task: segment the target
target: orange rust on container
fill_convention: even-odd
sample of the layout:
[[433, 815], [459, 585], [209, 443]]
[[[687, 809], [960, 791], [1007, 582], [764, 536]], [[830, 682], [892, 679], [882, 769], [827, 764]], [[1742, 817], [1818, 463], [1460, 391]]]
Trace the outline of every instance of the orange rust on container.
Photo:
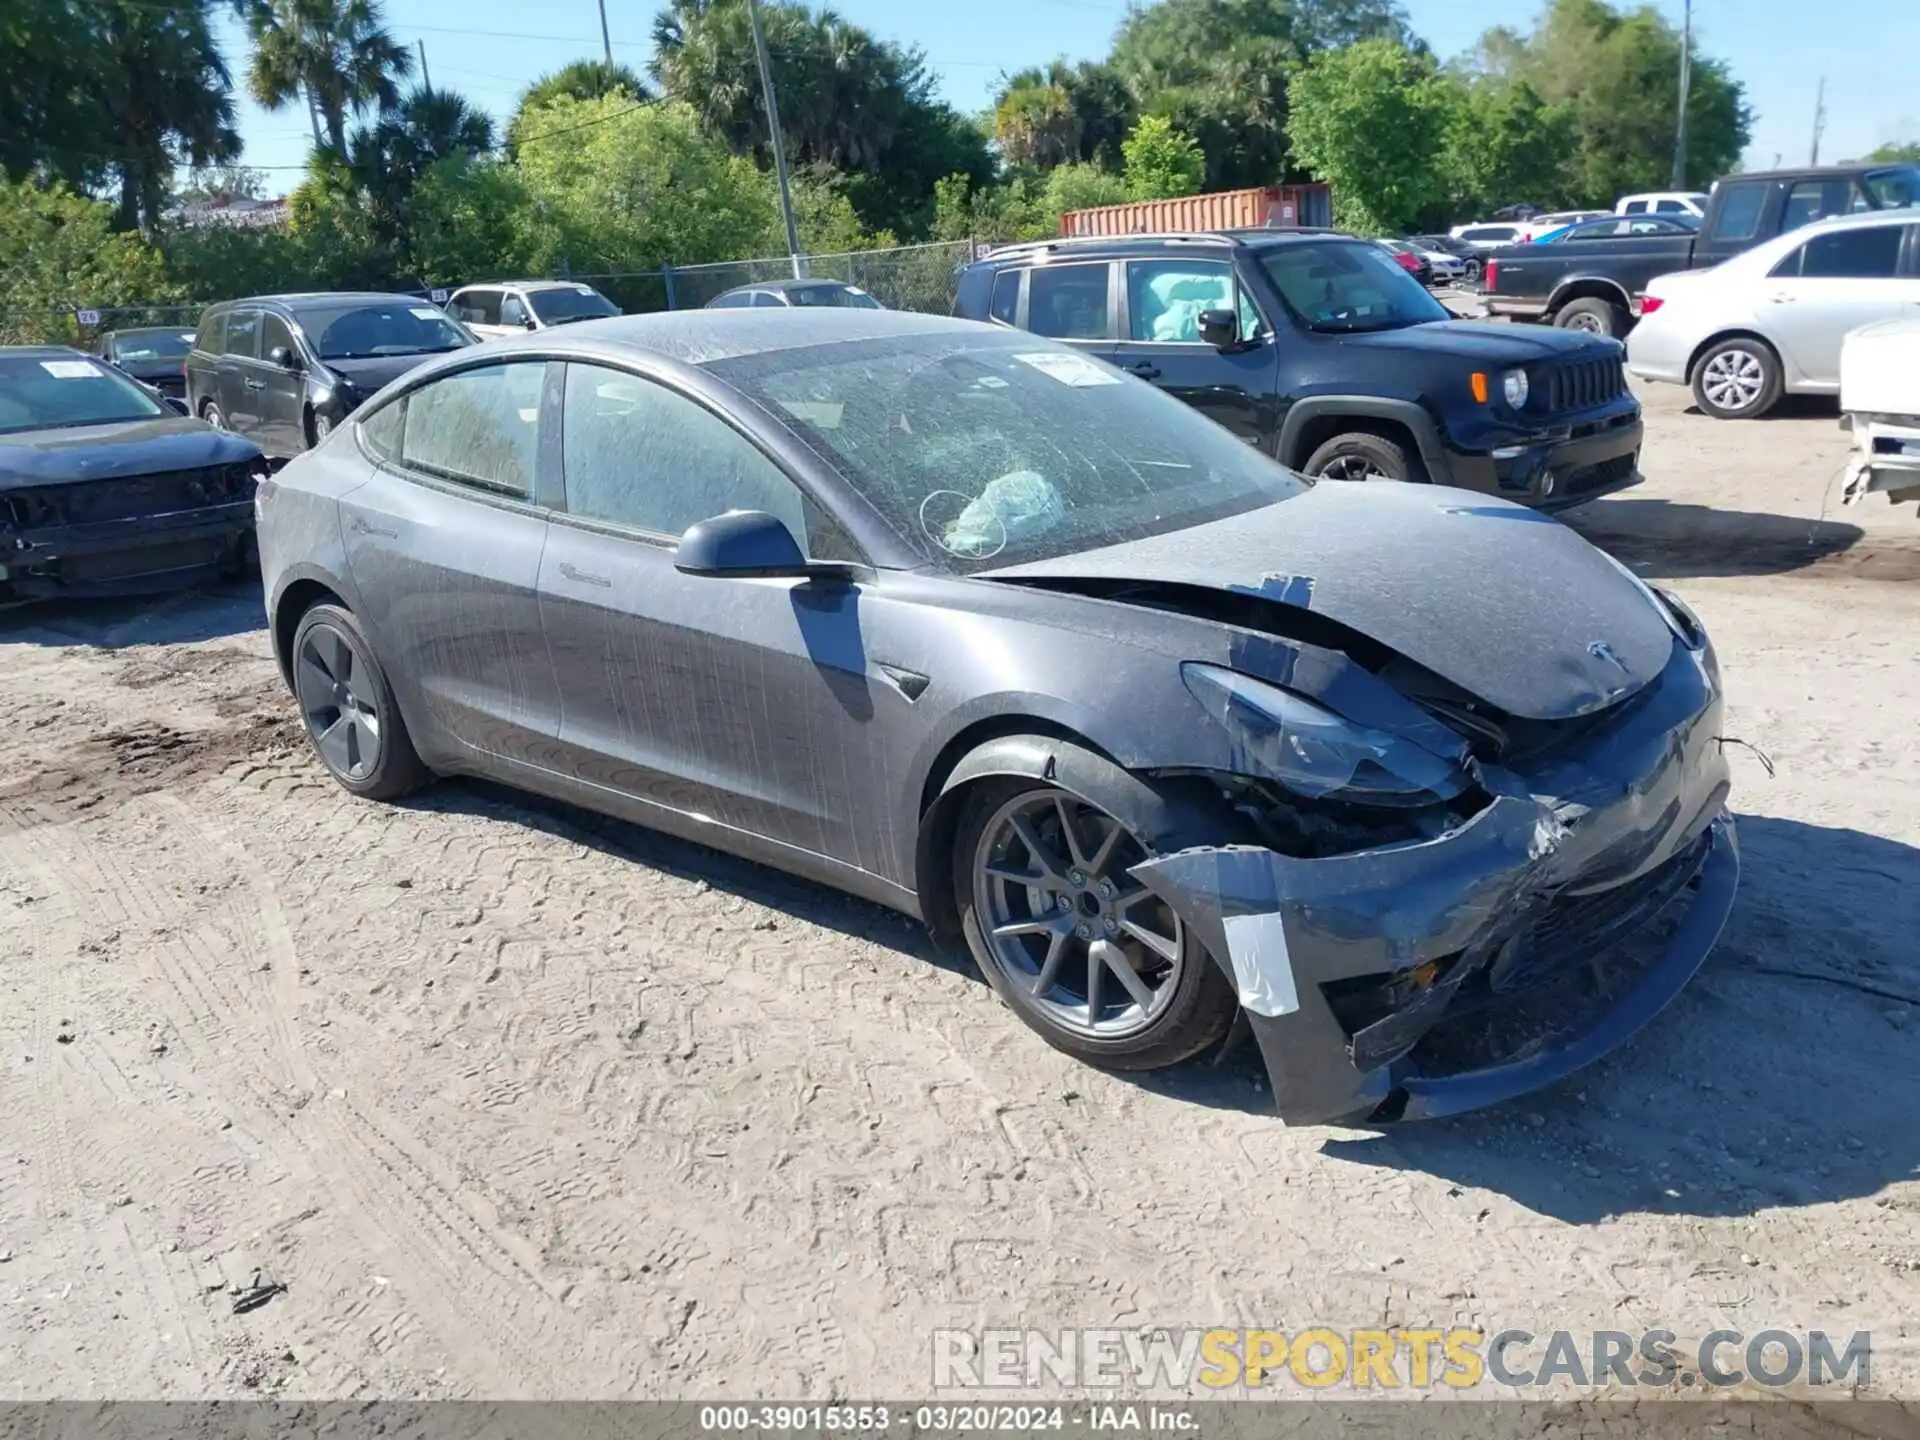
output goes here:
[[1062, 237], [1109, 236], [1161, 232], [1202, 232], [1261, 227], [1323, 226], [1331, 223], [1330, 193], [1326, 184], [1312, 184], [1273, 186], [1098, 207], [1063, 213], [1060, 223]]

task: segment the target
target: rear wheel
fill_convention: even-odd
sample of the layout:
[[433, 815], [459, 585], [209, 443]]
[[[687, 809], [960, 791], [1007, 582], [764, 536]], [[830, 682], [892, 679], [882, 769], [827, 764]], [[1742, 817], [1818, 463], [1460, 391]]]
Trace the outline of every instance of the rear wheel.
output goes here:
[[228, 428], [224, 415], [216, 402], [209, 400], [203, 403], [201, 411], [201, 418], [211, 427], [218, 430], [224, 430]]
[[292, 648], [293, 686], [305, 728], [322, 763], [345, 790], [368, 799], [389, 800], [405, 794], [428, 780], [431, 774], [416, 752], [388, 682], [366, 636], [351, 612], [334, 604], [319, 604], [306, 611], [296, 628]]
[[1234, 991], [1221, 970], [1167, 906], [1127, 873], [1149, 855], [1140, 841], [1100, 808], [1043, 783], [1013, 781], [979, 786], [961, 820], [953, 853], [953, 885], [968, 945], [990, 984], [1024, 1021], [1057, 1048], [1091, 1063], [1122, 1070], [1156, 1069], [1186, 1060], [1223, 1038], [1238, 1008]]
[[1553, 320], [1554, 326], [1610, 337], [1620, 337], [1631, 326], [1631, 315], [1623, 306], [1595, 297], [1588, 297], [1570, 301], [1555, 313]]
[[1382, 436], [1363, 431], [1354, 431], [1337, 435], [1316, 448], [1302, 468], [1304, 474], [1324, 479], [1347, 481], [1408, 481], [1416, 478], [1415, 467], [1402, 446]]
[[1691, 386], [1697, 404], [1705, 412], [1717, 419], [1749, 419], [1764, 414], [1778, 402], [1784, 386], [1781, 365], [1775, 352], [1763, 342], [1749, 337], [1734, 337], [1717, 343], [1702, 354], [1693, 371]]

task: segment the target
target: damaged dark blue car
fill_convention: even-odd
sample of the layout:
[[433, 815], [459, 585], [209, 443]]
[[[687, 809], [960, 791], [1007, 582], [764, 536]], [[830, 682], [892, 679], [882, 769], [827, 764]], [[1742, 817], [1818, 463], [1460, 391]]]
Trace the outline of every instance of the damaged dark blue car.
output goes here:
[[1286, 1120], [1380, 1124], [1475, 1109], [1558, 1079], [1621, 1043], [1681, 991], [1717, 939], [1738, 882], [1716, 661], [1698, 619], [1555, 521], [1506, 502], [1437, 486], [1303, 481], [1169, 396], [1100, 362], [1020, 332], [899, 312], [716, 312], [595, 321], [451, 355], [413, 371], [261, 488], [260, 543], [275, 650], [319, 757], [350, 792], [388, 799], [442, 773], [483, 775], [744, 855], [894, 907], [965, 944], [999, 995], [1049, 1042], [1096, 1065], [1137, 1071], [1183, 1062], [1250, 1027]]

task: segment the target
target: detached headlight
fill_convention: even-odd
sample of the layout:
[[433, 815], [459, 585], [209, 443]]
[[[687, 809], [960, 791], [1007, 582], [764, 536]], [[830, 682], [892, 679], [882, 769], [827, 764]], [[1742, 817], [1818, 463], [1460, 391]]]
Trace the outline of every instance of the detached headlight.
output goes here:
[[1466, 787], [1467, 777], [1460, 767], [1399, 736], [1353, 723], [1299, 696], [1236, 671], [1196, 662], [1182, 664], [1182, 678], [1192, 696], [1231, 734], [1237, 751], [1233, 764], [1237, 772], [1271, 778], [1302, 795], [1390, 806], [1422, 805], [1455, 796]]
[[1502, 393], [1508, 406], [1515, 409], [1523, 408], [1530, 394], [1529, 378], [1523, 369], [1513, 369], [1502, 373]]

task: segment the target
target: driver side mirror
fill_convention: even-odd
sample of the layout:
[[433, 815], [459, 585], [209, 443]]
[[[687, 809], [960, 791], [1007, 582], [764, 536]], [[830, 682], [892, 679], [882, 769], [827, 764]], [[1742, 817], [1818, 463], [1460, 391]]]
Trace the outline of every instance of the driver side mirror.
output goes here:
[[1237, 312], [1223, 308], [1211, 308], [1201, 311], [1198, 317], [1198, 327], [1201, 340], [1220, 351], [1227, 351], [1239, 348], [1242, 342]]
[[269, 361], [276, 366], [284, 370], [296, 370], [300, 368], [298, 358], [290, 348], [285, 346], [276, 346], [271, 349], [268, 356]]
[[792, 534], [782, 522], [766, 512], [733, 510], [691, 526], [683, 535], [675, 552], [675, 568], [686, 574], [743, 577], [787, 577], [807, 575], [813, 571]]
[[522, 319], [522, 327], [529, 331], [534, 331], [537, 327], [537, 322], [535, 318], [532, 314], [528, 314]]

